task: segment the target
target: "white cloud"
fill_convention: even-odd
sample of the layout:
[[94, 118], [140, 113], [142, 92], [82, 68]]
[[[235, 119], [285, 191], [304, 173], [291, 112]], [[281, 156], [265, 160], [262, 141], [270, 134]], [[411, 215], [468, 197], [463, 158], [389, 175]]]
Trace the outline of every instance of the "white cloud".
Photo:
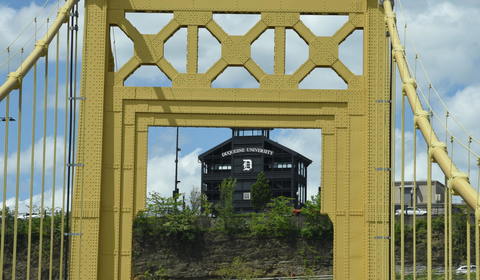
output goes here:
[[[57, 186], [55, 189], [55, 200], [54, 209], [58, 209], [62, 207], [63, 195], [63, 190], [62, 186]], [[44, 192], [43, 200], [44, 202], [44, 209], [52, 209], [52, 203], [53, 199], [52, 194], [53, 194], [52, 189], [49, 189]], [[29, 212], [30, 198], [26, 198], [28, 199], [19, 200], [18, 205], [20, 216], [24, 214]], [[41, 206], [42, 195], [40, 193], [32, 196], [32, 207], [33, 211], [37, 211]], [[6, 201], [7, 206], [10, 210], [14, 210], [15, 206], [15, 198], [11, 198]], [[65, 206], [66, 208], [66, 203]]]
[[[163, 196], [171, 196], [174, 189], [175, 173], [175, 167], [174, 163], [175, 157], [174, 153], [167, 154], [159, 153], [151, 156], [148, 161], [147, 180], [147, 192], [152, 192], [154, 191], [159, 193]], [[180, 192], [189, 195], [193, 188], [199, 188], [201, 178], [200, 170], [201, 172], [200, 164], [198, 161], [198, 156], [202, 150], [198, 148], [188, 154], [179, 157], [179, 169], [178, 180], [180, 180], [179, 187]]]
[[[28, 6], [24, 6], [19, 9], [14, 9], [4, 4], [0, 4], [0, 13], [3, 17], [0, 17], [0, 34], [2, 38], [0, 41], [0, 73], [6, 73], [7, 69], [5, 64], [9, 55], [6, 52], [7, 47], [10, 46], [10, 57], [12, 58], [10, 64], [10, 71], [16, 69], [21, 63], [31, 52], [35, 45], [35, 38], [40, 39], [46, 34], [47, 27], [51, 26], [57, 15], [58, 8], [56, 2], [50, 4], [44, 7], [36, 4], [35, 2], [31, 2]], [[65, 25], [59, 30], [60, 46], [60, 61], [64, 62], [66, 58], [66, 27]], [[81, 48], [83, 40], [83, 5], [80, 3], [79, 8], [80, 15], [79, 22], [80, 27], [78, 36], [79, 44], [79, 56], [81, 60]], [[49, 62], [54, 64], [56, 51], [56, 39], [54, 39], [50, 45], [49, 52]], [[33, 23], [36, 17], [37, 24]], [[22, 56], [21, 52], [22, 47], [24, 52]]]
[[407, 24], [406, 50], [410, 57], [415, 57], [415, 50], [412, 46], [417, 45], [417, 50], [433, 80], [433, 83], [443, 91], [455, 85], [463, 85], [473, 83], [477, 78], [477, 67], [480, 60], [480, 54], [478, 50], [480, 46], [480, 40], [476, 34], [480, 34], [480, 6], [477, 1], [451, 1], [441, 0], [439, 1], [417, 1], [411, 2], [403, 1], [405, 6], [404, 12], [399, 8], [401, 3], [397, 4], [397, 10], [399, 31], [403, 41], [404, 25]]
[[[54, 136], [47, 136], [46, 140], [45, 151], [45, 166], [47, 172], [53, 168], [54, 159], [53, 161], [54, 153]], [[20, 172], [22, 175], [29, 174], [30, 170], [31, 160], [32, 147], [30, 147], [21, 151], [20, 156]], [[35, 144], [34, 149], [35, 157], [34, 164], [35, 172], [41, 172], [43, 165], [43, 139], [38, 139]], [[57, 168], [63, 166], [64, 144], [63, 137], [57, 137], [57, 151], [56, 155], [57, 159]], [[16, 173], [16, 163], [17, 155], [16, 150], [13, 152], [8, 154], [8, 174], [12, 174]], [[0, 173], [3, 177], [4, 163], [4, 154], [0, 154]]]

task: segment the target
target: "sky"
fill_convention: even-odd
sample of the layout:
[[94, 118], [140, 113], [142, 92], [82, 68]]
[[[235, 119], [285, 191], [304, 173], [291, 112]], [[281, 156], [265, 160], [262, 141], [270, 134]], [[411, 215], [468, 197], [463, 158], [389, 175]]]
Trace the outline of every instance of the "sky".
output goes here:
[[[451, 134], [457, 137], [456, 141], [465, 143], [470, 136], [480, 139], [477, 111], [480, 105], [480, 81], [478, 77], [480, 54], [480, 3], [476, 0], [397, 0], [396, 9], [400, 34], [405, 45], [411, 68], [417, 78], [420, 92], [432, 107], [435, 114], [434, 126], [441, 139], [445, 138], [445, 114], [448, 109], [450, 116], [446, 124]], [[38, 39], [48, 27], [47, 18], [54, 19], [59, 1], [3, 0], [0, 5], [0, 78], [4, 79], [7, 73], [18, 66], [20, 62], [33, 47], [36, 32]], [[44, 112], [44, 82], [39, 78], [36, 103], [38, 107], [36, 114], [37, 128], [33, 147], [36, 154], [33, 188], [36, 205], [42, 200], [38, 194], [43, 187], [47, 193], [44, 199], [47, 206], [54, 200], [60, 206], [63, 169], [63, 143], [65, 104], [60, 101], [56, 160], [54, 160], [54, 122], [55, 82], [49, 82], [46, 109]], [[182, 128], [181, 132], [180, 175], [181, 191], [187, 193], [200, 185], [198, 155], [231, 136], [229, 129]], [[173, 181], [172, 173], [174, 154], [174, 128], [151, 128], [149, 137], [148, 190], [170, 195]], [[309, 196], [314, 194], [321, 182], [320, 174], [321, 150], [320, 130], [274, 130], [273, 139], [311, 158], [314, 162], [309, 168]], [[33, 84], [29, 83], [24, 88], [23, 114], [25, 122], [22, 132], [21, 159], [20, 200], [26, 201], [29, 194], [30, 178], [31, 132], [28, 128], [32, 121]], [[356, 31], [340, 45], [340, 58], [354, 74], [362, 74], [362, 49], [363, 31]], [[258, 82], [243, 68], [229, 67], [211, 84], [214, 88], [258, 88]], [[286, 42], [286, 73], [292, 73], [308, 59], [308, 46], [294, 31], [288, 31]], [[199, 72], [205, 72], [220, 56], [220, 45], [208, 30], [201, 28], [199, 34]], [[273, 31], [266, 31], [252, 44], [252, 58], [268, 73], [273, 72]], [[299, 86], [303, 89], [342, 89], [347, 86], [331, 69], [316, 69]], [[165, 57], [180, 71], [184, 71], [186, 62], [186, 29], [180, 29], [165, 44]], [[346, 21], [346, 16], [328, 16], [302, 15], [302, 21], [318, 36], [330, 36]], [[214, 19], [229, 34], [242, 35], [259, 20], [259, 15], [239, 15], [215, 14]], [[171, 86], [170, 80], [157, 68], [145, 66], [140, 68], [125, 82], [125, 86]], [[127, 14], [127, 18], [141, 33], [157, 33], [171, 18], [172, 14]], [[112, 38], [117, 70], [133, 55], [133, 44], [119, 28], [112, 28]], [[15, 192], [15, 168], [17, 147], [14, 143], [8, 150], [7, 195], [10, 206]], [[406, 157], [405, 180], [411, 180], [413, 172], [412, 153], [413, 136], [411, 114], [407, 108]], [[449, 152], [462, 170], [468, 171], [467, 153], [459, 144], [455, 143]], [[396, 165], [400, 167], [400, 84], [397, 82]], [[426, 163], [425, 145], [419, 140], [417, 159], [419, 163]], [[48, 120], [45, 132], [45, 165], [42, 160], [43, 146], [43, 126], [42, 119], [45, 112]], [[54, 48], [50, 48], [49, 59], [50, 66], [49, 73], [54, 78], [55, 53]], [[65, 77], [59, 77], [59, 100], [63, 101], [65, 96]], [[18, 94], [11, 97], [11, 115], [17, 115]], [[16, 142], [16, 123], [10, 123], [10, 144]], [[65, 68], [65, 47], [60, 50], [60, 74]], [[0, 146], [0, 174], [3, 180], [3, 158], [6, 151]], [[420, 166], [417, 171], [418, 179], [426, 179], [426, 169]], [[79, 43], [82, 43], [83, 19], [80, 15]], [[0, 139], [4, 142], [5, 125], [0, 123]], [[60, 44], [64, 47], [66, 30], [61, 29]], [[433, 178], [444, 181], [437, 167]], [[45, 71], [40, 62], [37, 76], [42, 77]], [[6, 115], [4, 101], [0, 106], [0, 116]], [[479, 143], [473, 142], [471, 147], [479, 154]], [[43, 185], [41, 178], [44, 164], [46, 176]], [[56, 183], [53, 182], [54, 163], [56, 163]], [[396, 178], [400, 179], [400, 168], [396, 168]], [[472, 179], [479, 173], [472, 167]], [[78, 68], [81, 62], [80, 50]]]

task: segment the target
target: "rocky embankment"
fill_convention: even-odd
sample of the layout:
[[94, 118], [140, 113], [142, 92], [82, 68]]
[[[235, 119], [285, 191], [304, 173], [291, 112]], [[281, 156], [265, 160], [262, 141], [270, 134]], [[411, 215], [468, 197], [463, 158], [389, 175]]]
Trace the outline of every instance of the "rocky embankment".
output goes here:
[[218, 233], [207, 233], [201, 238], [193, 242], [176, 242], [172, 240], [159, 240], [154, 244], [134, 244], [134, 250], [135, 254], [132, 268], [136, 279], [218, 279], [231, 277], [246, 278], [253, 276], [258, 277], [289, 276], [331, 274], [332, 260], [332, 249], [330, 243], [318, 241], [309, 241], [298, 238], [288, 239], [263, 239], [248, 237], [231, 237]]

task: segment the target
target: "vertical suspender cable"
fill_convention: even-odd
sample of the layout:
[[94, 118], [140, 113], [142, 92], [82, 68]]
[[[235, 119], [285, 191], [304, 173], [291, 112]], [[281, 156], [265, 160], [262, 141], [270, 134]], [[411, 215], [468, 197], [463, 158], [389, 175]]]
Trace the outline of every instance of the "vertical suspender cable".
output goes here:
[[75, 20], [76, 15], [78, 12], [77, 5], [76, 3], [72, 10], [70, 32], [71, 39], [70, 52], [70, 63], [69, 76], [70, 74], [69, 83], [70, 83], [69, 87], [69, 133], [68, 156], [68, 160], [67, 167], [68, 165], [67, 178], [67, 194], [66, 217], [66, 228], [67, 232], [65, 248], [65, 258], [64, 267], [65, 279], [69, 278], [68, 277], [68, 268], [70, 236], [70, 202], [71, 190], [73, 178], [73, 156], [74, 134], [75, 116], [76, 112], [75, 108], [74, 89], [76, 80], [74, 80], [74, 67], [77, 67], [74, 64], [74, 53], [76, 49], [75, 45], [77, 44], [75, 37], [75, 32], [78, 28], [77, 23]]
[[[396, 271], [395, 267], [396, 265], [395, 242], [395, 148], [395, 144], [396, 112], [396, 73], [395, 60], [393, 55], [391, 55], [390, 63], [391, 71], [391, 97], [392, 103], [391, 107], [392, 112], [391, 129], [392, 133], [391, 140], [391, 161], [392, 171], [390, 172], [391, 176], [390, 189], [390, 278], [395, 280], [396, 274], [395, 276]], [[390, 47], [390, 51], [392, 54], [392, 50]]]
[[[449, 247], [448, 236], [449, 230], [448, 232], [449, 226], [448, 212], [449, 198], [449, 189], [448, 191], [449, 185], [448, 178], [446, 175], [444, 178], [444, 187], [445, 185], [444, 192], [444, 264], [445, 268], [444, 269], [444, 273], [445, 279], [449, 279], [449, 274], [450, 276], [449, 269], [450, 269], [448, 256], [449, 254]], [[447, 111], [445, 115], [445, 143], [447, 143], [448, 139], [448, 120], [449, 112]], [[429, 95], [430, 97], [430, 92], [431, 86], [429, 88]]]
[[53, 267], [54, 235], [55, 209], [56, 174], [57, 150], [58, 124], [58, 108], [59, 86], [59, 50], [60, 40], [59, 34], [57, 34], [56, 43], [56, 55], [55, 88], [55, 94], [54, 117], [54, 143], [53, 148], [52, 187], [51, 215], [50, 232], [50, 251], [49, 274], [49, 280], [52, 280], [53, 274]]
[[6, 205], [7, 197], [7, 192], [8, 158], [9, 129], [10, 111], [10, 94], [6, 98], [6, 105], [5, 103], [6, 108], [5, 123], [4, 121], [5, 126], [4, 145], [4, 153], [3, 188], [2, 213], [1, 229], [0, 254], [0, 279], [3, 279], [4, 264], [5, 242], [6, 224], [7, 214], [7, 203]]
[[[427, 280], [432, 280], [432, 160], [433, 162], [432, 155], [432, 151], [430, 147], [427, 147], [428, 152], [427, 163]], [[433, 120], [433, 113], [434, 112], [430, 111], [430, 116]], [[430, 135], [432, 135], [433, 129], [432, 126]]]
[[[34, 75], [33, 88], [32, 115], [32, 130], [31, 147], [30, 174], [29, 199], [29, 219], [28, 228], [27, 261], [27, 278], [30, 278], [31, 262], [31, 253], [32, 233], [33, 199], [33, 191], [35, 172], [35, 149], [36, 127], [37, 93], [37, 63], [35, 63], [34, 68], [33, 77]], [[37, 23], [35, 18], [35, 34], [37, 29]]]
[[65, 80], [65, 105], [64, 128], [64, 138], [63, 161], [63, 177], [62, 181], [63, 185], [62, 190], [62, 197], [61, 220], [61, 229], [60, 248], [60, 252], [59, 275], [59, 279], [63, 279], [64, 267], [64, 252], [65, 230], [65, 206], [67, 179], [66, 172], [67, 174], [67, 155], [68, 121], [69, 109], [68, 105], [69, 77], [69, 60], [70, 56], [69, 52], [70, 38], [69, 33], [70, 35], [70, 19], [68, 19], [66, 26], [66, 49], [67, 57], [65, 65], [67, 70], [65, 71], [66, 75]]
[[[412, 258], [413, 264], [413, 270], [412, 272], [413, 276], [413, 280], [416, 280], [417, 273], [416, 268], [417, 263], [416, 260], [416, 222], [417, 200], [417, 163], [416, 159], [417, 149], [417, 126], [415, 117], [414, 116], [413, 129], [413, 179], [412, 202], [413, 211], [412, 226], [412, 242], [413, 260]], [[416, 54], [415, 59], [415, 69], [414, 76], [415, 74], [415, 81], [417, 77], [416, 72], [417, 66], [418, 54]]]
[[[382, 239], [382, 277], [388, 277], [389, 274], [388, 269], [389, 262], [388, 261], [389, 255], [388, 251], [389, 249], [387, 236], [389, 230], [387, 226], [386, 227], [389, 216], [388, 211], [389, 207], [389, 203], [387, 203], [389, 199], [389, 188], [383, 188], [383, 196], [381, 200], [382, 205], [381, 212], [381, 226], [383, 239]], [[391, 119], [390, 112], [391, 97], [389, 92], [385, 99], [390, 99], [390, 103], [383, 103], [389, 106], [383, 106], [382, 116], [383, 122], [383, 130], [387, 129], [383, 134], [384, 136], [382, 145], [392, 153], [389, 146], [389, 139], [390, 135], [389, 130], [390, 119], [386, 119], [388, 115]], [[382, 157], [383, 162], [382, 166], [390, 167], [390, 172], [384, 172], [382, 179], [381, 186], [386, 183], [389, 184], [390, 176], [392, 176], [393, 169], [389, 162], [389, 159]], [[385, 81], [388, 81], [391, 69], [387, 68], [389, 63], [390, 59], [389, 43], [390, 42], [386, 41], [385, 50], [385, 62], [388, 63], [385, 69], [385, 75], [384, 77]], [[390, 83], [387, 85], [390, 86]]]
[[[0, 280], [3, 280], [4, 268], [5, 245], [5, 241], [7, 213], [7, 188], [8, 166], [8, 157], [9, 151], [8, 147], [9, 139], [9, 134], [10, 112], [10, 95], [8, 95], [6, 99], [5, 109], [5, 120], [4, 151], [3, 189], [2, 206], [1, 236], [0, 241]], [[10, 62], [10, 50], [11, 49], [7, 48], [8, 54], [8, 59]]]
[[[467, 253], [466, 251], [467, 265], [467, 280], [471, 280], [471, 268], [470, 270], [471, 261], [471, 213], [470, 208], [467, 204], [466, 211], [466, 242], [467, 243], [466, 247]], [[471, 149], [472, 137], [469, 137], [468, 140], [468, 178], [471, 178]]]
[[476, 206], [474, 210], [475, 212], [475, 255], [476, 261], [475, 259], [476, 267], [476, 280], [480, 280], [480, 231], [479, 226], [480, 226], [479, 222], [480, 214], [479, 210], [480, 190], [480, 158], [477, 158], [477, 189], [476, 187], [477, 193], [477, 197]]
[[66, 73], [65, 82], [65, 117], [64, 121], [63, 150], [63, 176], [62, 183], [63, 181], [62, 194], [62, 203], [60, 228], [60, 254], [59, 275], [58, 279], [63, 279], [63, 269], [64, 257], [65, 249], [64, 251], [65, 235], [65, 201], [67, 181], [67, 149], [68, 127], [68, 119], [69, 109], [68, 104], [69, 74], [68, 70], [70, 61], [70, 51], [69, 53], [70, 45], [70, 17], [67, 22], [66, 28], [67, 32], [66, 36], [67, 38], [66, 50], [67, 54], [67, 58], [65, 64]]
[[[426, 146], [428, 151], [427, 182], [427, 280], [432, 280], [432, 166], [433, 160], [431, 147]], [[433, 134], [433, 119], [434, 115], [432, 110], [430, 110], [429, 117], [432, 119], [430, 120], [432, 124], [430, 132], [430, 138]], [[430, 105], [431, 103], [430, 99], [431, 93], [431, 89], [432, 87], [430, 83], [429, 88], [428, 101]]]
[[405, 220], [404, 222], [405, 216], [405, 97], [402, 91], [402, 100], [401, 133], [401, 180], [400, 203], [400, 210], [401, 208], [400, 217], [400, 227], [401, 225], [400, 244], [401, 274], [400, 279], [403, 280], [405, 273]]
[[417, 192], [416, 194], [417, 188], [417, 175], [416, 177], [417, 169], [417, 128], [415, 123], [414, 121], [413, 138], [413, 192], [412, 196], [413, 196], [412, 202], [413, 210], [412, 231], [413, 229], [412, 235], [413, 265], [413, 280], [416, 280], [416, 210]]
[[[79, 30], [78, 21], [79, 14], [78, 9], [78, 4], [76, 4], [74, 8], [75, 10], [75, 39], [74, 62], [74, 77], [73, 81], [74, 89], [74, 106], [73, 123], [74, 127], [73, 134], [73, 149], [72, 154], [75, 162], [76, 160], [76, 131], [77, 119], [76, 121], [77, 113], [76, 111], [77, 107], [77, 101], [78, 97], [77, 90], [78, 66], [78, 28]], [[82, 256], [81, 252], [82, 246], [82, 236], [83, 214], [83, 207], [84, 203], [83, 198], [83, 184], [79, 184], [81, 189], [80, 192], [81, 201], [80, 202], [80, 219], [79, 224], [80, 222], [78, 237], [79, 241], [78, 252], [78, 267], [81, 268], [81, 262]], [[76, 173], [76, 167], [73, 170], [72, 183], [73, 187], [75, 182], [74, 180]], [[81, 269], [78, 269], [78, 278], [80, 278]]]
[[[448, 211], [448, 225], [449, 229], [448, 233], [449, 255], [449, 279], [451, 280], [453, 279], [453, 275], [452, 250], [453, 246], [452, 241], [452, 191], [451, 186], [449, 183], [448, 192], [449, 196]], [[454, 138], [455, 137], [451, 136], [451, 153], [452, 163], [454, 159]]]
[[37, 276], [38, 280], [42, 280], [42, 269], [43, 247], [43, 237], [44, 233], [43, 230], [44, 218], [46, 214], [44, 203], [45, 195], [45, 183], [46, 161], [46, 151], [47, 129], [47, 124], [48, 102], [48, 82], [49, 62], [48, 49], [45, 56], [44, 91], [44, 95], [43, 118], [43, 136], [42, 159], [42, 173], [41, 184], [40, 215], [39, 238], [38, 261], [38, 267]]
[[427, 279], [432, 280], [432, 243], [431, 239], [432, 229], [432, 203], [431, 205], [432, 200], [431, 195], [432, 197], [432, 162], [431, 153], [429, 152], [427, 165]]
[[11, 280], [16, 280], [16, 267], [17, 249], [18, 231], [19, 199], [20, 176], [21, 146], [22, 114], [23, 92], [23, 88], [21, 81], [18, 94], [18, 109], [17, 132], [17, 146], [16, 169], [16, 175], [15, 198], [14, 223], [14, 237], [13, 241], [12, 264]]

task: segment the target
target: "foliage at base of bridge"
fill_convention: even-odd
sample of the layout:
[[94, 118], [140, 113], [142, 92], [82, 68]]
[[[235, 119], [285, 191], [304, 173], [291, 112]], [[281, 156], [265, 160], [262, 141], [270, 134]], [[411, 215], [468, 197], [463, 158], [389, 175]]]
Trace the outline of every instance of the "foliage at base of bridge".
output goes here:
[[[333, 228], [327, 216], [320, 214], [320, 201], [319, 196], [312, 197], [303, 208], [300, 214], [295, 213], [290, 198], [278, 197], [271, 200], [266, 206], [264, 211], [253, 213], [235, 214], [232, 207], [224, 207], [232, 202], [224, 201], [213, 208], [217, 210], [215, 217], [211, 213], [212, 205], [201, 195], [196, 191], [192, 191], [191, 199], [188, 203], [178, 197], [174, 198], [161, 197], [158, 193], [151, 193], [146, 210], [138, 215], [134, 224], [134, 235], [146, 245], [161, 239], [168, 239], [174, 243], [184, 244], [184, 242], [197, 242], [205, 232], [219, 232], [234, 236], [239, 235], [260, 238], [268, 237], [285, 238], [293, 238], [300, 237], [315, 240], [327, 240], [332, 241], [333, 235]], [[223, 196], [232, 199], [230, 195]]]
[[[468, 217], [465, 205], [454, 205], [452, 211], [452, 257], [454, 267], [466, 264], [466, 250], [467, 246], [466, 237], [466, 221]], [[433, 263], [442, 266], [444, 262], [444, 215], [432, 217], [432, 255]], [[417, 263], [424, 266], [426, 262], [427, 240], [427, 220], [421, 217], [417, 217], [416, 224], [416, 245]], [[414, 246], [413, 241], [413, 225], [411, 220], [405, 226], [405, 256], [406, 265], [412, 263], [413, 250]], [[396, 256], [400, 256], [400, 239], [401, 229], [400, 224], [398, 221], [395, 225]], [[472, 238], [470, 246], [472, 255], [475, 249], [474, 238]], [[474, 224], [474, 214], [470, 210], [470, 215], [471, 223]], [[472, 225], [471, 230], [471, 236], [474, 236], [474, 228]]]

